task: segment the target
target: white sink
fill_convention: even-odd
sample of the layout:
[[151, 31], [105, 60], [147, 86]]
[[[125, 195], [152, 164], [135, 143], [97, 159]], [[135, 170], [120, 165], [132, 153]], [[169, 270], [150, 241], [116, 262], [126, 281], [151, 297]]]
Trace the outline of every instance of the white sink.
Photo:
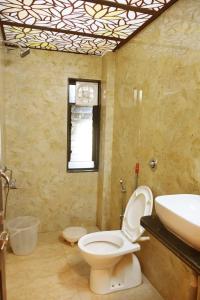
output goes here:
[[161, 221], [167, 229], [173, 233], [181, 239], [187, 244], [199, 251], [200, 251], [200, 195], [186, 194], [178, 194], [176, 195], [171, 195], [159, 196], [155, 198], [155, 206], [156, 212]]

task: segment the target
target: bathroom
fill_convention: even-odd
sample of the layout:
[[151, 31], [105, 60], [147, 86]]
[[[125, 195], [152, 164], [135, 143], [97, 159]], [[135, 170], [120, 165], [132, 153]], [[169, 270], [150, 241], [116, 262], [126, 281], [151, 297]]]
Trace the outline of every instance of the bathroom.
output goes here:
[[[150, 187], [154, 196], [170, 194], [200, 194], [200, 137], [199, 132], [200, 110], [199, 106], [200, 80], [200, 3], [196, 0], [178, 0], [172, 6], [115, 52], [110, 51], [102, 56], [77, 54], [43, 50], [31, 49], [30, 54], [21, 59], [19, 49], [9, 50], [2, 44], [0, 51], [0, 78], [1, 164], [12, 169], [17, 189], [10, 189], [7, 206], [7, 219], [29, 215], [38, 217], [40, 221], [39, 238], [36, 250], [29, 256], [16, 256], [8, 249], [6, 256], [6, 283], [8, 300], [56, 299], [63, 300], [95, 299], [186, 300], [200, 299], [200, 285], [197, 274], [152, 236], [149, 240], [141, 243], [141, 250], [137, 253], [145, 279], [141, 286], [105, 295], [96, 295], [90, 291], [88, 282], [89, 274], [89, 267], [80, 254], [77, 246], [73, 247], [64, 242], [60, 236], [63, 229], [72, 226], [83, 226], [90, 231], [119, 229], [122, 202], [126, 204], [136, 187], [135, 164], [140, 163], [138, 186], [145, 185]], [[67, 162], [67, 95], [69, 78], [93, 80], [101, 82], [101, 100], [99, 170], [94, 172], [66, 172]], [[152, 170], [149, 166], [150, 159], [157, 160], [156, 170]], [[120, 179], [122, 179], [126, 189], [125, 193], [121, 192]], [[189, 292], [191, 284], [195, 286], [195, 292]], [[170, 1], [155, 1], [164, 3]], [[150, 234], [146, 231], [145, 236]]]

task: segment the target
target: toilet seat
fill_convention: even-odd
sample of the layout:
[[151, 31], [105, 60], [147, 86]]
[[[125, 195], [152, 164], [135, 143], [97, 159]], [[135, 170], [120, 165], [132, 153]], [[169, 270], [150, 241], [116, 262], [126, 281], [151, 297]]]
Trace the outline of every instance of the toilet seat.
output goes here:
[[137, 286], [142, 283], [142, 274], [138, 257], [133, 253], [140, 250], [140, 245], [136, 242], [140, 237], [144, 231], [144, 229], [140, 224], [140, 218], [145, 215], [151, 215], [153, 204], [153, 198], [151, 190], [147, 186], [142, 186], [137, 188], [135, 192], [132, 195], [128, 203], [126, 208], [122, 225], [122, 230], [101, 231], [88, 234], [80, 238], [78, 245], [86, 262], [91, 266], [90, 273], [90, 289], [97, 294], [105, 294]]
[[137, 243], [133, 243], [128, 240], [121, 230], [115, 230], [111, 231], [104, 231], [92, 233], [86, 235], [81, 238], [78, 243], [79, 248], [84, 252], [91, 255], [108, 257], [112, 256], [119, 256], [130, 253], [141, 250], [140, 249], [140, 245]]
[[153, 206], [153, 196], [151, 190], [146, 186], [139, 186], [134, 192], [130, 198], [126, 207], [126, 208], [122, 225], [122, 230], [104, 231], [91, 233], [84, 236], [79, 240], [78, 245], [81, 250], [86, 253], [91, 255], [108, 257], [111, 256], [117, 256], [133, 252], [140, 250], [140, 244], [135, 243], [140, 237], [144, 233], [144, 228], [140, 224], [140, 217], [151, 214]]
[[140, 224], [140, 220], [142, 216], [151, 215], [153, 207], [153, 196], [151, 191], [149, 187], [145, 186], [139, 186], [134, 192], [131, 196], [126, 207], [123, 220], [122, 227], [122, 231], [127, 238], [132, 242], [134, 242], [138, 240], [144, 232], [145, 230]]

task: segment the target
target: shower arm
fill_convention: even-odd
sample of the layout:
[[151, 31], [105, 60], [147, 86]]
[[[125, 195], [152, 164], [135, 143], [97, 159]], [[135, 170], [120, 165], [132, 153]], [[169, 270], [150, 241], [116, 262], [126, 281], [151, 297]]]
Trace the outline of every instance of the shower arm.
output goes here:
[[16, 43], [4, 40], [0, 40], [0, 44], [1, 43], [4, 45], [9, 47], [10, 46], [16, 47], [20, 49], [20, 56], [23, 57], [24, 57], [30, 53], [30, 48], [26, 47], [27, 48], [24, 48], [18, 44]]

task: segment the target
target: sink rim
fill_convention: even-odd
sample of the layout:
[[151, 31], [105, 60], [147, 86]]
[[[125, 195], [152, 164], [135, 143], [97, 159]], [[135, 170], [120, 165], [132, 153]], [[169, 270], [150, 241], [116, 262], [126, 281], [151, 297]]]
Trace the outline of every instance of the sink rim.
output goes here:
[[[196, 219], [198, 216], [198, 211], [200, 214], [200, 195], [194, 194], [175, 194], [171, 195], [167, 195], [157, 196], [155, 199], [155, 207], [156, 213], [163, 224], [170, 232], [179, 238], [187, 244], [196, 250], [200, 251], [200, 221], [195, 223], [195, 212], [196, 214]], [[187, 215], [188, 201], [189, 199], [192, 204], [190, 208], [189, 215]], [[187, 207], [181, 208], [181, 202], [186, 201]], [[195, 205], [197, 202], [198, 209], [199, 210], [195, 209]], [[167, 203], [163, 200], [168, 199]], [[173, 202], [172, 198], [177, 200]], [[190, 220], [193, 216], [194, 220]], [[192, 211], [194, 215], [190, 214]], [[177, 201], [179, 206], [177, 207]], [[177, 213], [177, 209], [181, 209], [178, 211]]]
[[[177, 198], [175, 199], [179, 201], [184, 200], [180, 197], [188, 198], [183, 201], [187, 201], [192, 198], [191, 197], [196, 200], [197, 198], [199, 202], [199, 210], [200, 208], [200, 195], [194, 194], [170, 194], [168, 195], [163, 195], [155, 197], [155, 210], [156, 208], [156, 204], [158, 204], [160, 205], [169, 211], [172, 212], [179, 217], [185, 220], [186, 220], [193, 225], [200, 227], [200, 217], [198, 223], [193, 220], [190, 219], [190, 216], [187, 215], [186, 217], [178, 211], [177, 213], [177, 211], [173, 205], [175, 203], [172, 203], [172, 206], [167, 205], [168, 203], [167, 204], [160, 200], [164, 200], [166, 198]], [[171, 200], [173, 199], [169, 200], [167, 201], [173, 201]], [[190, 204], [192, 204], [191, 202]]]

